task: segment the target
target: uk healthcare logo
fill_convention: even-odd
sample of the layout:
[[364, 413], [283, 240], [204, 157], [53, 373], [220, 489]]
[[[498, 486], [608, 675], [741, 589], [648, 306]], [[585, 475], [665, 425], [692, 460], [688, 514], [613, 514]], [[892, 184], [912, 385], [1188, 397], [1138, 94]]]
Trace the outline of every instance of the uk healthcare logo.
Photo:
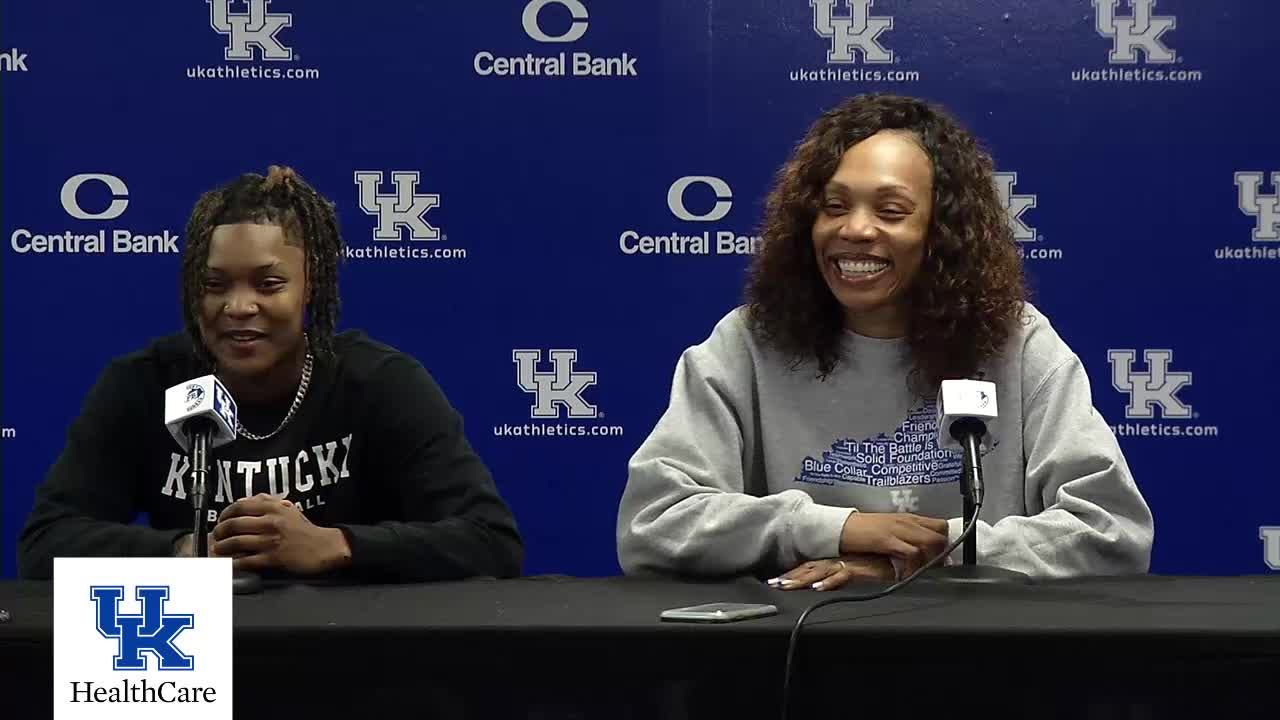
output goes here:
[[96, 627], [99, 634], [117, 642], [118, 651], [113, 659], [113, 670], [148, 670], [148, 659], [155, 660], [158, 670], [194, 670], [194, 658], [183, 652], [175, 643], [179, 634], [194, 626], [194, 614], [165, 613], [170, 591], [169, 585], [136, 587], [136, 598], [143, 608], [139, 614], [120, 613], [119, 604], [125, 593], [124, 586], [91, 586], [89, 595], [96, 606]]
[[54, 563], [54, 716], [60, 718], [171, 718], [178, 709], [183, 717], [220, 720], [232, 716], [232, 564], [228, 558], [154, 558], [55, 558]]
[[294, 17], [292, 12], [275, 12], [271, 10], [272, 0], [205, 0], [208, 5], [208, 25], [217, 35], [226, 39], [221, 58], [228, 64], [220, 66], [195, 66], [187, 69], [187, 77], [191, 79], [226, 79], [305, 80], [319, 78], [319, 70], [315, 68], [281, 67], [283, 63], [293, 63], [299, 59], [293, 47], [285, 43], [281, 36], [282, 31], [293, 26]]
[[1123, 14], [1122, 0], [1093, 0], [1096, 34], [1112, 42], [1107, 56], [1109, 65], [1104, 69], [1081, 69], [1072, 71], [1072, 80], [1076, 82], [1129, 83], [1199, 82], [1204, 79], [1202, 71], [1177, 68], [1184, 60], [1170, 46], [1166, 33], [1177, 28], [1177, 18], [1172, 15], [1155, 15], [1157, 0], [1128, 0], [1124, 4], [1129, 14]]
[[708, 225], [723, 220], [729, 216], [734, 206], [734, 195], [731, 187], [722, 177], [709, 175], [685, 175], [673, 181], [666, 191], [666, 204], [671, 216], [682, 224], [656, 231], [624, 230], [618, 237], [619, 250], [626, 255], [751, 255], [758, 251], [763, 238], [740, 233], [733, 229]]
[[1252, 221], [1249, 245], [1230, 245], [1214, 249], [1214, 255], [1217, 260], [1280, 260], [1280, 171], [1270, 171], [1270, 194], [1264, 193], [1263, 186], [1267, 174], [1257, 171], [1242, 171], [1234, 173], [1238, 211]]
[[[898, 83], [919, 81], [920, 72], [888, 69], [901, 61], [894, 50], [886, 46], [885, 33], [894, 29], [895, 19], [893, 15], [872, 15], [875, 0], [809, 0], [812, 17], [812, 31], [825, 45], [825, 66], [793, 69], [789, 74], [792, 82], [865, 83]], [[874, 69], [864, 69], [859, 65], [872, 65]]]
[[[20, 255], [106, 254], [135, 255], [177, 254], [180, 235], [167, 229], [159, 234], [118, 227], [110, 228], [97, 224], [117, 220], [123, 216], [130, 205], [130, 189], [121, 177], [109, 173], [91, 172], [72, 175], [63, 183], [58, 193], [59, 202], [68, 217], [79, 222], [71, 229], [62, 228], [59, 232], [49, 232], [20, 226], [10, 234], [10, 251]], [[79, 223], [92, 223], [88, 228]]]
[[[577, 78], [590, 77], [622, 78], [638, 76], [637, 58], [627, 52], [612, 56], [595, 56], [585, 51], [545, 53], [526, 52], [522, 55], [510, 50], [481, 50], [474, 55], [472, 64], [475, 74], [485, 77]], [[586, 3], [581, 0], [530, 0], [521, 12], [520, 23], [526, 37], [538, 44], [555, 46], [576, 43], [586, 36], [591, 23], [590, 13]], [[550, 12], [543, 12], [550, 7], [557, 7], [562, 22], [554, 26], [546, 20]], [[568, 20], [567, 26], [562, 21], [566, 15]], [[619, 5], [615, 4], [610, 7], [616, 10]]]

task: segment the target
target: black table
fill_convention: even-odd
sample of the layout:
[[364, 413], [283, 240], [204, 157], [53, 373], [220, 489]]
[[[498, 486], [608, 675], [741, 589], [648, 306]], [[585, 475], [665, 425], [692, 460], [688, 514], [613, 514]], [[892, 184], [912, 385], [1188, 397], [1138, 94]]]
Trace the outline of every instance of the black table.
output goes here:
[[[807, 605], [832, 594], [776, 591], [754, 580], [700, 583], [614, 578], [588, 579], [548, 577], [404, 586], [332, 587], [285, 585], [235, 599], [235, 717], [358, 717], [581, 718], [777, 717], [786, 647], [793, 623]], [[1280, 576], [1195, 578], [1149, 577], [1044, 582], [1033, 586], [979, 587], [920, 582], [884, 599], [827, 607], [812, 614], [803, 631], [794, 676], [792, 718], [935, 717], [969, 708], [989, 717], [1170, 718], [1211, 711], [1213, 719], [1280, 716]], [[0, 607], [13, 614], [0, 628], [0, 695], [7, 711], [19, 701], [48, 717], [52, 690], [52, 587], [49, 583], [0, 582]], [[719, 626], [660, 623], [662, 609], [711, 601], [769, 602], [779, 606], [780, 615]], [[880, 588], [865, 583], [840, 592], [851, 594]]]

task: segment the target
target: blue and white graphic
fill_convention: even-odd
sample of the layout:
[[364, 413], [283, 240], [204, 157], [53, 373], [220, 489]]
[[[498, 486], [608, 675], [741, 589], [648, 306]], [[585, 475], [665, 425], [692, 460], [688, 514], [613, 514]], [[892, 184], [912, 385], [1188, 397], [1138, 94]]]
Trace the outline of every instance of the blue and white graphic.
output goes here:
[[1155, 417], [1155, 408], [1159, 407], [1163, 418], [1184, 419], [1194, 417], [1191, 406], [1182, 402], [1176, 395], [1182, 388], [1192, 383], [1193, 377], [1191, 372], [1174, 372], [1170, 370], [1174, 352], [1168, 349], [1147, 349], [1142, 353], [1148, 372], [1137, 372], [1132, 368], [1137, 354], [1134, 349], [1111, 349], [1107, 353], [1111, 368], [1112, 385], [1117, 391], [1129, 394], [1129, 401], [1125, 409], [1125, 418], [1130, 419], [1150, 419]]
[[1272, 194], [1264, 195], [1261, 190], [1264, 175], [1260, 172], [1236, 172], [1235, 181], [1237, 186], [1239, 207], [1241, 211], [1255, 220], [1256, 224], [1251, 237], [1254, 242], [1280, 242], [1280, 171], [1270, 172]]
[[893, 28], [894, 20], [892, 16], [872, 16], [870, 12], [875, 0], [844, 0], [843, 4], [848, 14], [839, 16], [834, 9], [838, 0], [809, 0], [813, 10], [813, 29], [819, 36], [830, 41], [831, 45], [827, 53], [827, 62], [831, 64], [854, 64], [859, 53], [866, 64], [888, 64], [894, 62], [894, 53], [882, 45], [878, 38], [884, 32]]
[[549, 352], [553, 369], [549, 372], [536, 370], [542, 359], [542, 351], [538, 349], [514, 349], [512, 356], [517, 368], [517, 383], [520, 389], [535, 396], [535, 401], [530, 408], [530, 417], [534, 419], [554, 419], [562, 417], [562, 412], [569, 418], [581, 419], [596, 418], [598, 414], [597, 407], [584, 399], [582, 393], [597, 382], [597, 374], [593, 371], [579, 371], [575, 369], [578, 353], [577, 349], [554, 349]]
[[141, 605], [141, 612], [136, 614], [120, 613], [119, 604], [125, 593], [124, 586], [92, 586], [89, 594], [96, 607], [96, 629], [103, 637], [117, 640], [118, 651], [113, 660], [113, 670], [149, 670], [147, 656], [156, 661], [158, 670], [194, 670], [194, 658], [175, 645], [176, 639], [183, 631], [194, 627], [194, 614], [165, 613], [170, 591], [169, 585], [137, 586], [135, 597]]
[[1264, 562], [1270, 570], [1280, 571], [1280, 526], [1264, 526], [1259, 529], [1259, 537], [1264, 541]]
[[[931, 401], [911, 412], [903, 423], [891, 433], [883, 433], [865, 440], [849, 439], [839, 440], [819, 457], [805, 457], [796, 482], [830, 486], [853, 483], [879, 488], [930, 485], [957, 482], [962, 474], [961, 455], [937, 447], [936, 403]], [[918, 498], [909, 492], [893, 495], [892, 502], [899, 507], [915, 507]]]
[[267, 11], [272, 0], [247, 0], [247, 13], [231, 13], [232, 0], [206, 0], [210, 7], [210, 26], [218, 33], [228, 37], [228, 46], [224, 53], [224, 59], [230, 61], [251, 61], [255, 59], [255, 47], [261, 60], [272, 61], [288, 61], [293, 59], [293, 49], [282, 43], [277, 36], [281, 30], [292, 26], [293, 18], [292, 13], [275, 13]]
[[1148, 63], [1161, 64], [1173, 63], [1178, 58], [1162, 39], [1163, 34], [1176, 27], [1176, 18], [1172, 16], [1154, 16], [1153, 11], [1157, 0], [1129, 0], [1133, 14], [1127, 17], [1119, 15], [1117, 10], [1120, 0], [1092, 0], [1096, 11], [1097, 30], [1102, 36], [1113, 40], [1114, 45], [1109, 55], [1109, 62], [1116, 64], [1133, 64], [1138, 62], [1137, 50], [1140, 50]]

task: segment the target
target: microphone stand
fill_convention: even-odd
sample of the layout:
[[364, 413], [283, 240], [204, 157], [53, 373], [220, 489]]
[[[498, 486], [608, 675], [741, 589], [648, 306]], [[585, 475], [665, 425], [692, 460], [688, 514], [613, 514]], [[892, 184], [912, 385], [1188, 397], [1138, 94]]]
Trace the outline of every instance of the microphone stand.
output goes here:
[[[964, 541], [961, 564], [937, 566], [929, 571], [925, 576], [945, 582], [969, 584], [1031, 583], [1030, 577], [1024, 573], [1006, 568], [977, 564], [977, 535], [979, 528], [976, 517], [972, 531]], [[980, 426], [973, 428], [957, 422], [954, 428], [958, 432], [963, 452], [963, 477], [961, 485], [964, 518], [974, 517], [975, 508], [981, 509], [985, 490], [983, 483], [979, 439], [986, 429]]]
[[[209, 557], [207, 518], [209, 499], [208, 469], [210, 465], [208, 447], [212, 422], [205, 419], [198, 419], [202, 422], [192, 422], [186, 430], [191, 441], [192, 483], [191, 497], [194, 510], [193, 528], [194, 550], [194, 557]], [[242, 570], [233, 570], [232, 588], [234, 594], [248, 594], [260, 592], [262, 588], [261, 578], [257, 574]]]

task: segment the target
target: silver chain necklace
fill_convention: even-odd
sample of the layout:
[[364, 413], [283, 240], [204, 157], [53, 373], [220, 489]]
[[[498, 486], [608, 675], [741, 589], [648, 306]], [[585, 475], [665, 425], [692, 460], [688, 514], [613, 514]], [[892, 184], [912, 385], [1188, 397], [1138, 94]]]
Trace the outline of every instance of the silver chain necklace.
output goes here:
[[258, 435], [248, 431], [241, 423], [237, 414], [237, 436], [256, 441], [264, 440], [272, 437], [284, 429], [293, 418], [305, 398], [310, 382], [313, 366], [313, 356], [308, 345], [308, 349], [305, 359], [300, 382], [292, 404], [280, 424], [272, 431], [264, 435]]

